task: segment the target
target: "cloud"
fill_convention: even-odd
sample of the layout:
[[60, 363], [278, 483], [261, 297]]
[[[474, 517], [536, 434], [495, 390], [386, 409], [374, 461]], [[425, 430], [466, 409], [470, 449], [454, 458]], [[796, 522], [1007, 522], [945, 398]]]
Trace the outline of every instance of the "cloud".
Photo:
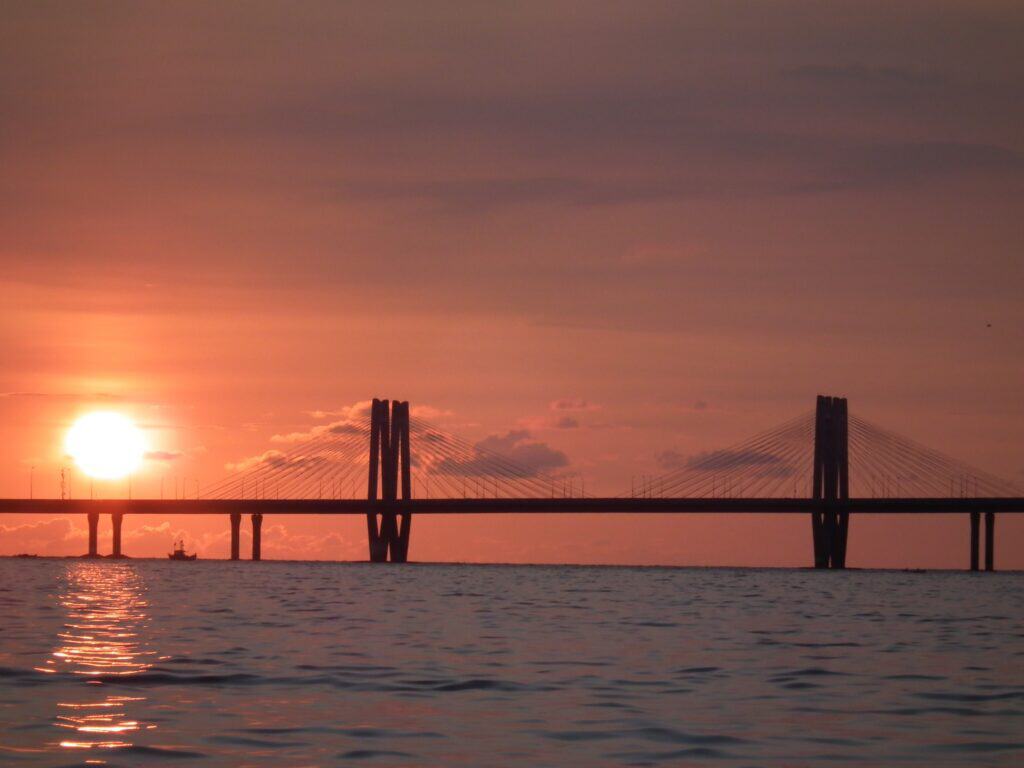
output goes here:
[[269, 439], [275, 443], [303, 443], [325, 434], [368, 434], [370, 429], [365, 425], [358, 424], [345, 420], [340, 420], [324, 425], [318, 425], [306, 431], [298, 431], [285, 434], [275, 434]]
[[84, 552], [87, 533], [85, 526], [79, 527], [70, 519], [61, 517], [16, 525], [0, 525], [0, 547], [10, 554], [28, 553], [45, 555], [50, 554], [56, 555], [79, 549]]
[[[360, 454], [353, 460], [350, 454], [342, 455], [358, 441], [365, 438], [368, 446], [369, 426], [367, 422], [372, 401], [366, 400], [334, 410], [319, 409], [304, 412], [313, 416], [340, 416], [341, 418], [326, 424], [316, 425], [307, 430], [273, 435], [269, 440], [273, 443], [296, 446], [283, 451], [276, 448], [223, 465], [228, 472], [242, 472], [265, 467], [276, 468], [296, 468], [329, 463], [347, 464], [351, 461], [357, 463], [365, 461], [365, 454]], [[451, 411], [424, 405], [417, 408], [411, 408], [411, 414], [424, 415], [438, 418], [451, 415]], [[416, 439], [438, 444], [446, 443], [447, 439], [440, 433], [428, 431]], [[411, 458], [414, 467], [418, 467], [423, 459], [415, 450]], [[331, 435], [350, 436], [334, 440], [330, 439]], [[297, 455], [296, 451], [306, 451]]]
[[[141, 523], [132, 515], [125, 519], [122, 539], [124, 552], [132, 557], [162, 557], [170, 551], [175, 541], [182, 537], [189, 552], [197, 552], [200, 558], [227, 558], [230, 545], [230, 528], [226, 523], [211, 530], [205, 530], [202, 519], [182, 517], [156, 523]], [[339, 559], [366, 560], [365, 533], [347, 536], [331, 530], [328, 522], [327, 529], [304, 533], [284, 524], [263, 525], [263, 555], [269, 559]], [[73, 519], [62, 517], [15, 525], [0, 525], [0, 552], [11, 555], [25, 553], [56, 556], [79, 555], [86, 551], [88, 534], [83, 514]], [[243, 557], [247, 557], [251, 546], [251, 528], [246, 520], [240, 529]], [[110, 538], [109, 521], [103, 519], [100, 530], [100, 552], [109, 552]]]
[[753, 468], [756, 475], [763, 476], [788, 477], [795, 473], [795, 469], [781, 457], [771, 452], [748, 449], [735, 450], [726, 449], [709, 452], [705, 452], [689, 457], [685, 463], [685, 468], [706, 472]]
[[[321, 132], [316, 138], [326, 143], [366, 140], [369, 135], [404, 146], [412, 124], [450, 150], [457, 136], [501, 151], [503, 139], [516, 145], [521, 164], [466, 179], [466, 169], [450, 161], [430, 174], [394, 173], [384, 176], [375, 169], [311, 176], [303, 195], [377, 206], [427, 206], [426, 216], [439, 210], [464, 216], [480, 216], [527, 205], [554, 208], [637, 205], [687, 199], [742, 199], [754, 196], [800, 195], [863, 186], [887, 187], [916, 182], [935, 174], [953, 175], [976, 169], [1012, 173], [1020, 171], [1019, 156], [1011, 147], [980, 141], [920, 141], [914, 133], [892, 131], [870, 138], [835, 130], [815, 130], [772, 119], [759, 124], [749, 115], [774, 94], [779, 104], [775, 112], [823, 115], [820, 93], [828, 73], [838, 79], [843, 69], [825, 67], [817, 75], [785, 76], [767, 84], [765, 93], [753, 93], [731, 82], [720, 83], [720, 92], [693, 87], [634, 89], [628, 94], [606, 87], [551, 96], [526, 93], [419, 94], [403, 89], [350, 95], [342, 106], [337, 93], [315, 93], [258, 111], [247, 118], [268, 140], [291, 144], [305, 134], [301, 128], [316, 124]], [[898, 107], [907, 87], [894, 89], [892, 84], [913, 82], [883, 69], [877, 72], [849, 70], [843, 82], [859, 84], [860, 91], [876, 92], [883, 81], [893, 93], [874, 106], [877, 113]], [[881, 166], [888, 157], [905, 152], [928, 155], [928, 175], [893, 173]], [[210, 124], [208, 116], [194, 116], [213, 136], [238, 130], [235, 116]], [[615, 160], [632, 164], [633, 173], [623, 174]], [[793, 94], [793, 82], [816, 86]], [[538, 160], [554, 155], [557, 161], [543, 165]], [[929, 92], [946, 93], [940, 82]]]
[[43, 392], [13, 391], [9, 392], [0, 392], [0, 399], [39, 399], [63, 401], [85, 401], [89, 402], [100, 401], [120, 401], [124, 400], [123, 396], [106, 393], [65, 393]]
[[149, 451], [144, 454], [144, 458], [148, 460], [154, 461], [169, 462], [174, 461], [183, 457], [184, 453], [180, 451], [171, 451], [158, 450], [154, 451]]
[[549, 403], [549, 409], [555, 411], [592, 411], [599, 410], [600, 406], [581, 398], [562, 398]]
[[506, 457], [513, 462], [533, 474], [543, 473], [568, 466], [570, 462], [565, 452], [549, 447], [546, 443], [534, 440], [528, 430], [511, 430], [503, 436], [491, 436], [477, 443], [475, 449], [484, 452], [493, 452]]
[[[365, 426], [352, 424], [348, 422], [338, 422], [328, 425], [321, 425], [314, 429], [304, 433], [294, 433], [285, 436], [275, 435], [276, 442], [299, 443], [287, 453], [277, 449], [270, 449], [258, 454], [223, 465], [228, 472], [245, 472], [252, 469], [266, 467], [278, 469], [309, 467], [320, 465], [335, 464], [340, 468], [365, 461], [365, 454], [360, 453], [353, 458], [352, 447], [365, 438], [368, 446], [369, 429]], [[354, 439], [326, 440], [306, 443], [316, 436], [331, 434], [354, 435]]]
[[582, 426], [580, 419], [570, 413], [556, 411], [554, 414], [531, 417], [523, 417], [517, 420], [517, 426], [522, 429], [539, 431], [557, 429], [555, 430], [577, 429]]
[[506, 465], [511, 464], [526, 477], [532, 477], [568, 466], [570, 462], [566, 454], [559, 450], [549, 447], [546, 443], [534, 440], [529, 430], [509, 430], [505, 435], [492, 435], [474, 444], [472, 453], [465, 456], [446, 457], [430, 466], [430, 470], [436, 473], [463, 476], [491, 476], [497, 474], [496, 455], [505, 460]]
[[264, 557], [272, 559], [329, 560], [365, 560], [367, 556], [365, 539], [348, 538], [337, 532], [329, 531], [310, 534], [294, 532], [282, 523], [263, 527], [262, 536], [262, 549]]
[[658, 465], [662, 470], [670, 471], [680, 469], [687, 466], [687, 460], [685, 456], [677, 451], [670, 449], [658, 453], [655, 458]]
[[12, 526], [0, 524], [0, 534], [5, 535], [33, 534], [39, 532], [44, 532], [49, 537], [55, 536], [62, 538], [70, 536], [74, 528], [70, 519], [66, 518], [55, 518], [53, 519], [21, 524]]
[[439, 445], [447, 445], [452, 443], [451, 439], [443, 433], [433, 430], [428, 429], [419, 435], [419, 439], [424, 440]]
[[[346, 420], [353, 421], [359, 419], [369, 419], [372, 405], [372, 400], [363, 400], [352, 405], [332, 410], [320, 410], [304, 411], [307, 415], [317, 419], [341, 417]], [[437, 419], [450, 417], [454, 415], [453, 411], [436, 407], [428, 404], [412, 404], [410, 408], [410, 416], [426, 419]]]
[[327, 432], [334, 434], [368, 434], [368, 430], [365, 426], [354, 424], [345, 420], [344, 422], [337, 422], [329, 425]]
[[936, 177], [981, 172], [1004, 175], [1014, 175], [1024, 171], [1024, 155], [1010, 148], [988, 143], [953, 141], [890, 141], [860, 144], [837, 153], [829, 165], [822, 168], [817, 180], [806, 185], [792, 188], [794, 192], [810, 192], [885, 186], [895, 186], [920, 183]]
[[436, 420], [450, 418], [456, 414], [451, 410], [438, 408], [433, 406], [432, 405], [410, 405], [410, 417], [428, 420]]
[[311, 418], [318, 419], [331, 418], [340, 415], [338, 411], [322, 410], [308, 410], [302, 412]]
[[225, 469], [230, 472], [243, 472], [258, 467], [284, 468], [289, 467], [297, 468], [323, 463], [328, 460], [324, 456], [312, 455], [287, 455], [277, 450], [271, 449], [259, 455], [246, 458], [236, 462], [225, 464]]
[[[372, 400], [363, 400], [352, 405], [332, 410], [321, 409], [303, 412], [314, 418], [339, 418], [327, 424], [316, 425], [309, 429], [282, 434], [275, 434], [270, 438], [273, 443], [301, 443], [328, 433], [332, 434], [369, 435], [368, 423], [372, 404]], [[426, 419], [440, 419], [452, 416], [452, 411], [425, 404], [410, 407], [410, 417]]]
[[898, 92], [904, 95], [925, 90], [931, 92], [940, 87], [949, 83], [949, 77], [937, 71], [914, 70], [888, 66], [871, 66], [862, 64], [846, 65], [821, 64], [823, 65], [805, 65], [789, 69], [784, 74], [792, 78], [832, 89], [839, 88], [876, 94], [889, 94]]
[[446, 213], [470, 214], [485, 213], [508, 206], [547, 204], [582, 206], [596, 206], [693, 196], [704, 189], [680, 179], [657, 180], [630, 183], [611, 179], [590, 179], [580, 176], [542, 177], [521, 177], [509, 176], [464, 180], [427, 181], [416, 183], [376, 182], [361, 184], [347, 184], [334, 190], [339, 197], [359, 200], [424, 201], [440, 204]]
[[372, 405], [372, 400], [364, 400], [333, 410], [322, 410], [304, 411], [313, 418], [338, 418], [327, 424], [316, 425], [307, 430], [302, 430], [284, 434], [275, 434], [270, 438], [271, 442], [280, 443], [302, 443], [327, 433], [338, 434], [351, 434], [368, 433], [367, 423]]
[[274, 443], [299, 443], [304, 442], [328, 431], [330, 425], [319, 425], [307, 431], [298, 431], [281, 434], [275, 434], [270, 437], [270, 441]]
[[[262, 534], [262, 554], [268, 559], [366, 559], [365, 542], [347, 538], [336, 532], [299, 533], [282, 524], [263, 525]], [[156, 525], [142, 525], [132, 528], [126, 526], [123, 536], [124, 552], [138, 556], [157, 556], [168, 551], [179, 538], [185, 540], [187, 550], [197, 552], [200, 557], [224, 558], [229, 552], [230, 532], [227, 526], [216, 532], [192, 533], [186, 521], [180, 521], [175, 524], [166, 521]], [[240, 529], [241, 548], [246, 554], [251, 546], [251, 530], [247, 524]]]
[[315, 419], [332, 418], [339, 418], [343, 420], [356, 420], [362, 418], [369, 418], [372, 405], [372, 400], [362, 400], [349, 405], [342, 406], [336, 409], [319, 409], [303, 412]]
[[659, 467], [668, 472], [685, 471], [726, 473], [735, 470], [750, 471], [753, 475], [763, 477], [789, 477], [795, 473], [796, 469], [782, 457], [770, 452], [754, 450], [718, 450], [687, 456], [673, 449], [668, 449], [657, 454], [655, 458]]
[[[365, 560], [367, 556], [365, 537], [350, 537], [329, 529], [331, 523], [326, 523], [313, 533], [304, 533], [282, 523], [265, 523], [262, 528], [262, 555], [264, 559], [308, 560]], [[130, 553], [157, 555], [168, 550], [176, 539], [184, 538], [187, 550], [197, 552], [200, 558], [226, 558], [230, 550], [230, 529], [225, 525], [220, 531], [191, 533], [187, 529], [173, 528], [167, 523], [158, 526], [144, 527], [132, 541]], [[240, 528], [240, 548], [243, 558], [247, 558], [251, 549], [251, 526], [246, 522]]]
[[170, 521], [165, 521], [157, 525], [150, 525], [146, 524], [135, 527], [126, 527], [122, 534], [122, 551], [129, 554], [133, 553], [150, 553], [170, 550], [177, 539], [182, 538], [187, 538], [185, 529], [172, 527]]

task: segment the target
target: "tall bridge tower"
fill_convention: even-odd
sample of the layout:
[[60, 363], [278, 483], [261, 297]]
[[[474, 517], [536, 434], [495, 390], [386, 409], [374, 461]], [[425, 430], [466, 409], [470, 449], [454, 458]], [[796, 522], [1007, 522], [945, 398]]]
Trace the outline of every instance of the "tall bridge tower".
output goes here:
[[[388, 501], [411, 500], [411, 471], [409, 433], [409, 402], [392, 401], [389, 408], [389, 401], [374, 399], [371, 408], [368, 484], [368, 499]], [[406, 563], [412, 519], [411, 512], [397, 513], [391, 510], [379, 514], [370, 510], [367, 514], [370, 561]]]
[[814, 441], [812, 498], [823, 500], [822, 508], [812, 512], [812, 528], [815, 568], [845, 569], [849, 519], [849, 513], [835, 503], [849, 498], [849, 454], [848, 411], [846, 397], [817, 396]]

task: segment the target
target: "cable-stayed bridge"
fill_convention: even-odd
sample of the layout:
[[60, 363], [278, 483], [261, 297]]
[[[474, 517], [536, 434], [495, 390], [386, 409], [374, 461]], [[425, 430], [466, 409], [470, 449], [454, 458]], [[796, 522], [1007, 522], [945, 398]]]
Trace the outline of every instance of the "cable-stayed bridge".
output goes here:
[[89, 523], [89, 555], [98, 556], [98, 521], [101, 514], [112, 515], [113, 557], [121, 556], [121, 530], [124, 514], [227, 514], [231, 524], [231, 559], [239, 559], [241, 518], [248, 514], [252, 525], [252, 559], [261, 558], [264, 514], [352, 514], [366, 516], [369, 558], [373, 562], [407, 562], [414, 516], [420, 514], [571, 513], [575, 514], [720, 513], [808, 514], [814, 563], [816, 568], [845, 568], [851, 514], [964, 514], [969, 521], [969, 558], [972, 571], [980, 568], [981, 521], [984, 515], [985, 569], [994, 570], [995, 514], [1024, 512], [1024, 493], [1017, 486], [849, 413], [845, 398], [819, 396], [814, 410], [733, 446], [692, 457], [661, 476], [645, 478], [618, 497], [589, 497], [579, 477], [543, 474], [479, 443], [474, 444], [423, 419], [411, 417], [408, 402], [374, 400], [369, 409], [334, 424], [318, 427], [284, 451], [272, 450], [240, 466], [220, 482], [203, 489], [196, 498], [175, 500], [138, 499], [114, 500], [0, 499], [0, 512], [85, 513]]

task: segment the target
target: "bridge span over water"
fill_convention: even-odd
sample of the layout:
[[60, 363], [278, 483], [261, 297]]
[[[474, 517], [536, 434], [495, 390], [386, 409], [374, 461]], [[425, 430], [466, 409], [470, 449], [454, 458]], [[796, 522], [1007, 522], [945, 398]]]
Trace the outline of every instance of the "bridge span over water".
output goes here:
[[[112, 557], [122, 557], [121, 532], [124, 515], [227, 515], [231, 526], [231, 560], [239, 560], [241, 519], [248, 515], [252, 526], [252, 560], [261, 559], [263, 515], [358, 515], [366, 518], [370, 561], [407, 562], [413, 515], [518, 514], [808, 514], [814, 563], [817, 568], [845, 568], [851, 514], [962, 514], [969, 520], [969, 559], [971, 571], [980, 569], [981, 522], [984, 517], [984, 569], [994, 570], [995, 514], [1024, 512], [1024, 495], [1016, 486], [849, 415], [845, 398], [818, 396], [815, 413], [798, 418], [730, 448], [696, 456], [671, 473], [646, 479], [621, 497], [590, 497], [561, 478], [544, 475], [411, 417], [408, 402], [374, 400], [367, 416], [323, 426], [287, 453], [269, 452], [255, 465], [220, 482], [191, 499], [0, 499], [0, 513], [85, 514], [89, 525], [89, 556], [98, 557], [98, 517], [109, 513], [112, 520]], [[341, 498], [365, 477], [365, 497]], [[858, 482], [861, 494], [850, 494]]]

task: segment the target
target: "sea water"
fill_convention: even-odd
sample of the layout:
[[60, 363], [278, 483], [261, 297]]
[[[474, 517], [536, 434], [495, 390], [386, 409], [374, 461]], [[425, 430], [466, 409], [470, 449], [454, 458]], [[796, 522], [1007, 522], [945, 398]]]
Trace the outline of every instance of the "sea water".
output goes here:
[[2, 559], [0, 563], [0, 765], [447, 766], [776, 766], [897, 765], [944, 766], [1024, 765], [1024, 575], [998, 574], [598, 567], [53, 560]]

